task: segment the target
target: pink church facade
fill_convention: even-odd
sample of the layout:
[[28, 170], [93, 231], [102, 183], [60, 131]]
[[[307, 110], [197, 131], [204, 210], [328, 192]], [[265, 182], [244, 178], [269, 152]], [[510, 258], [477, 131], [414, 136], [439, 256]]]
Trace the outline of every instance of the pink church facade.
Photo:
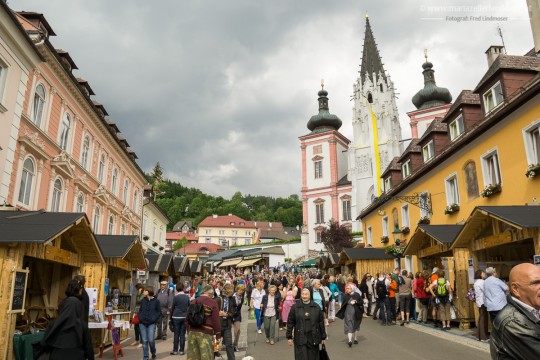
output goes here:
[[30, 72], [25, 93], [7, 200], [8, 203], [25, 210], [43, 209], [47, 211], [68, 212], [86, 212], [96, 234], [130, 235], [140, 233], [143, 189], [146, 180], [143, 172], [135, 162], [136, 156], [114, 122], [106, 117], [107, 113], [104, 107], [91, 98], [93, 92], [87, 81], [75, 77], [72, 72], [77, 67], [67, 52], [54, 49], [48, 37], [55, 34], [41, 14], [21, 13], [18, 17], [25, 30], [35, 34], [37, 47], [45, 60]]

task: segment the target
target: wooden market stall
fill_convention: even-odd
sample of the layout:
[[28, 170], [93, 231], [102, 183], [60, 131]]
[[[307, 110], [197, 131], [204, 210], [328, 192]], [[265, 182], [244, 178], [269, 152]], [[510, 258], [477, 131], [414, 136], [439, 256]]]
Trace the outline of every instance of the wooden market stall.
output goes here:
[[331, 275], [335, 275], [339, 273], [340, 271], [340, 267], [339, 262], [340, 254], [338, 253], [329, 253], [328, 256], [328, 260], [326, 264], [326, 269], [327, 273]]
[[[520, 263], [532, 261], [534, 254], [540, 254], [540, 205], [524, 205], [522, 206], [479, 206], [474, 209], [456, 238], [451, 247], [456, 258], [457, 286], [459, 290], [458, 296], [465, 297], [466, 293], [473, 283], [473, 279], [469, 279], [469, 272], [490, 267], [496, 267], [499, 278], [507, 282], [511, 268]], [[468, 318], [474, 318], [472, 309], [466, 314]], [[467, 309], [457, 309], [465, 313]], [[458, 262], [457, 253], [461, 254]]]
[[148, 276], [145, 285], [153, 287], [156, 293], [160, 286], [160, 281], [164, 280], [170, 283], [171, 279], [173, 279], [175, 275], [175, 271], [172, 254], [146, 254], [145, 257], [147, 260], [148, 266]]
[[[51, 213], [43, 211], [10, 211], [2, 210], [0, 214], [0, 270], [3, 275], [0, 281], [0, 339], [0, 359], [14, 359], [14, 335], [16, 328], [24, 332], [29, 331], [30, 326], [40, 327], [34, 324], [47, 325], [48, 320], [56, 317], [58, 306], [65, 296], [64, 292], [68, 283], [75, 275], [86, 274], [86, 287], [103, 288], [104, 272], [106, 267], [104, 258], [90, 227], [88, 219], [84, 213]], [[98, 303], [103, 303], [103, 293], [98, 296]], [[22, 337], [17, 340], [25, 341]]]
[[203, 273], [203, 265], [201, 261], [196, 260], [192, 260], [191, 262], [190, 260], [190, 270], [192, 275], [202, 275]]
[[175, 275], [174, 283], [182, 282], [191, 280], [191, 271], [189, 262], [189, 258], [186, 256], [178, 256], [178, 255], [173, 258], [173, 264], [175, 271], [176, 277]]
[[340, 265], [345, 267], [345, 271], [349, 274], [356, 274], [359, 280], [365, 273], [369, 272], [375, 274], [382, 271], [387, 272], [391, 270], [395, 267], [395, 259], [386, 253], [385, 249], [375, 248], [344, 248], [340, 255], [339, 262]]
[[[105, 258], [107, 266], [106, 281], [106, 306], [109, 310], [105, 312], [105, 316], [112, 316], [117, 320], [125, 321], [129, 322], [131, 313], [131, 289], [133, 284], [133, 280], [132, 276], [134, 268], [144, 268], [146, 263], [141, 242], [138, 236], [134, 235], [97, 235], [95, 236]], [[120, 340], [126, 339], [130, 331], [124, 327], [120, 332]], [[110, 339], [107, 339], [106, 344], [110, 344]], [[103, 334], [98, 338], [103, 340]]]
[[[451, 284], [454, 290], [454, 303], [458, 310], [458, 319], [462, 328], [468, 328], [472, 319], [472, 303], [466, 299], [466, 294], [468, 289], [466, 280], [464, 283], [467, 268], [462, 266], [467, 263], [468, 251], [458, 250], [452, 249], [452, 245], [458, 235], [462, 229], [464, 225], [434, 225], [420, 224], [408, 242], [404, 252], [404, 256], [412, 256], [414, 262], [413, 267], [413, 271], [421, 271], [426, 270], [430, 275], [434, 267], [438, 268], [445, 271], [445, 275]], [[465, 269], [465, 273], [461, 272]]]

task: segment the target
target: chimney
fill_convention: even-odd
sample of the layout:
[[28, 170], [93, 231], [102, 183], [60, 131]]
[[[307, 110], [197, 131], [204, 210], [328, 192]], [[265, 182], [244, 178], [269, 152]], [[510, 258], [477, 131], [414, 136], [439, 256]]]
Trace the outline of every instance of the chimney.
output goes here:
[[497, 58], [499, 55], [503, 54], [504, 48], [503, 46], [497, 45], [492, 45], [486, 50], [485, 54], [487, 55], [488, 67], [490, 67]]
[[533, 38], [535, 51], [537, 57], [540, 56], [540, 2], [537, 0], [527, 0], [528, 9], [530, 22], [532, 31]]
[[212, 215], [214, 219], [217, 219], [218, 217], [218, 215], [216, 214], [214, 214]]

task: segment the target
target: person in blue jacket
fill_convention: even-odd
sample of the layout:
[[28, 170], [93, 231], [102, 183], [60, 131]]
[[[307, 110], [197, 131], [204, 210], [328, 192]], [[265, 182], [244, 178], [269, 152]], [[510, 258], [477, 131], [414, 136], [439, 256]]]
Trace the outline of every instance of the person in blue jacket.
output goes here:
[[143, 292], [144, 298], [142, 299], [138, 315], [139, 319], [139, 326], [142, 340], [143, 354], [143, 360], [149, 360], [149, 354], [148, 347], [150, 347], [150, 351], [152, 355], [152, 359], [156, 359], [156, 352], [154, 334], [157, 321], [161, 315], [161, 307], [159, 301], [154, 296], [154, 288], [149, 286], [145, 288]]

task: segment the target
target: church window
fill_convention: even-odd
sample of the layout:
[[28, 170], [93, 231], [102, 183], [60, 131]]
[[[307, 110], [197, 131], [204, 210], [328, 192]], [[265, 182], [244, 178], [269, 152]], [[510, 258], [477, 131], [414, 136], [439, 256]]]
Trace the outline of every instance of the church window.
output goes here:
[[315, 205], [316, 215], [316, 223], [319, 224], [324, 224], [325, 220], [324, 219], [324, 203], [320, 203], [322, 204], [317, 204]]
[[432, 139], [429, 143], [424, 146], [423, 147], [423, 158], [424, 162], [426, 162], [432, 159], [434, 155], [434, 143]]
[[323, 174], [322, 173], [322, 161], [316, 161], [314, 162], [315, 174], [315, 179], [317, 179], [322, 178]]
[[349, 200], [345, 200], [342, 202], [343, 212], [343, 221], [350, 221], [351, 219], [351, 201]]
[[382, 82], [379, 86], [380, 92], [383, 92], [383, 85]]
[[493, 110], [496, 107], [500, 105], [504, 101], [503, 96], [501, 83], [497, 82], [494, 86], [487, 91], [483, 96], [484, 102], [484, 109], [486, 114]]
[[459, 115], [455, 120], [450, 123], [449, 128], [450, 136], [450, 140], [453, 141], [457, 138], [462, 134], [464, 133], [464, 131], [463, 116]]
[[402, 172], [403, 180], [411, 175], [411, 162], [409, 158], [402, 166]]
[[367, 97], [368, 102], [371, 104], [373, 103], [373, 98], [371, 93], [369, 93]]

